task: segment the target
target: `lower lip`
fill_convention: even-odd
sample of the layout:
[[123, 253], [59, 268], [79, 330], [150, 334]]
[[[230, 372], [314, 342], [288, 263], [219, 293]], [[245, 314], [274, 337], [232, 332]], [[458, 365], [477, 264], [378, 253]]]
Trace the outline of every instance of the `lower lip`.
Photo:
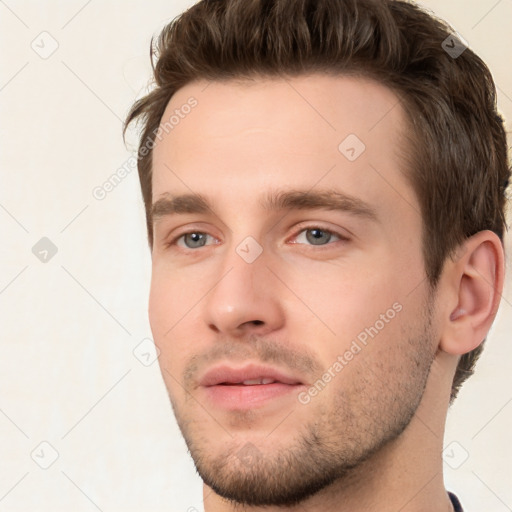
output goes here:
[[205, 390], [208, 400], [212, 402], [215, 406], [228, 409], [247, 409], [265, 404], [273, 400], [291, 395], [293, 393], [297, 394], [299, 390], [303, 388], [303, 385], [292, 385], [281, 383], [270, 383], [272, 384], [252, 385], [216, 385], [203, 388]]

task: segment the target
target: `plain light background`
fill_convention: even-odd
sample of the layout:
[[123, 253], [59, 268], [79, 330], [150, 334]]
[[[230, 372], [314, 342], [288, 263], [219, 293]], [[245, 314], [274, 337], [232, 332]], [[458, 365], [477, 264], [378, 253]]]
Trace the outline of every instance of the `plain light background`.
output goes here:
[[[135, 168], [101, 201], [92, 192], [125, 164], [135, 148], [134, 132], [126, 148], [121, 137], [122, 121], [133, 101], [143, 93], [150, 76], [149, 41], [165, 24], [194, 2], [190, 1], [44, 1], [0, 0], [0, 172], [0, 227], [2, 235], [0, 281], [0, 511], [203, 511], [201, 485], [174, 419], [156, 361], [147, 367], [147, 338], [152, 339], [146, 314], [151, 262], [147, 246], [142, 202]], [[458, 494], [467, 511], [501, 512], [512, 511], [512, 386], [511, 369], [512, 293], [509, 276], [502, 304], [474, 376], [466, 383], [448, 416], [445, 443], [450, 464], [444, 463], [446, 487]], [[499, 105], [510, 131], [512, 116], [512, 30], [512, 0], [430, 0], [421, 3], [449, 21], [488, 64], [498, 87]], [[58, 251], [53, 255], [47, 241], [38, 242], [46, 236]]]

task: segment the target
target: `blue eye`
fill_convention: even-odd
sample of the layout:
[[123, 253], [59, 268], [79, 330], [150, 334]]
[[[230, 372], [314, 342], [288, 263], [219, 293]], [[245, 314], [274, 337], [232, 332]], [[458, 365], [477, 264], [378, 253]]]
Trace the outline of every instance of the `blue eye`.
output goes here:
[[329, 230], [323, 229], [319, 227], [310, 227], [301, 230], [296, 237], [304, 232], [306, 234], [304, 238], [312, 245], [318, 246], [319, 245], [327, 245], [331, 240], [333, 236], [339, 239], [343, 239], [344, 238]]
[[[184, 233], [174, 240], [170, 245], [176, 244], [181, 239], [183, 239], [185, 246], [185, 248], [190, 249], [194, 249], [204, 247], [206, 243], [206, 239], [209, 235], [205, 233], [197, 231], [192, 231], [190, 232]], [[190, 245], [187, 243], [190, 242]]]

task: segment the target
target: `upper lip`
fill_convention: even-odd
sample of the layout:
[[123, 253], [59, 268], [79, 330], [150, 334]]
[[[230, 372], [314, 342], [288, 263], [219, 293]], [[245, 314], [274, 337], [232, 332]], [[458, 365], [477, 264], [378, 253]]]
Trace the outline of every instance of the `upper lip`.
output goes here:
[[235, 384], [254, 379], [270, 378], [277, 382], [291, 385], [303, 383], [299, 379], [271, 367], [252, 364], [237, 368], [226, 365], [221, 365], [210, 368], [203, 376], [200, 380], [199, 384], [204, 387], [222, 384]]

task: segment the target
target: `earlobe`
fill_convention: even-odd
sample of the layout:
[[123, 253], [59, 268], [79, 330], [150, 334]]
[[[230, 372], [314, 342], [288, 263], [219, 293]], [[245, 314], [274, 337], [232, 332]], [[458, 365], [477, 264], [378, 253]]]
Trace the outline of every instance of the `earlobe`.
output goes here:
[[486, 230], [477, 233], [465, 241], [463, 251], [459, 251], [457, 259], [447, 266], [446, 272], [452, 275], [445, 276], [451, 288], [450, 292], [456, 299], [448, 309], [443, 331], [440, 342], [440, 349], [448, 353], [459, 355], [469, 352], [477, 347], [485, 338], [497, 313], [503, 287], [504, 275], [504, 259], [503, 246], [498, 236], [493, 232]]

